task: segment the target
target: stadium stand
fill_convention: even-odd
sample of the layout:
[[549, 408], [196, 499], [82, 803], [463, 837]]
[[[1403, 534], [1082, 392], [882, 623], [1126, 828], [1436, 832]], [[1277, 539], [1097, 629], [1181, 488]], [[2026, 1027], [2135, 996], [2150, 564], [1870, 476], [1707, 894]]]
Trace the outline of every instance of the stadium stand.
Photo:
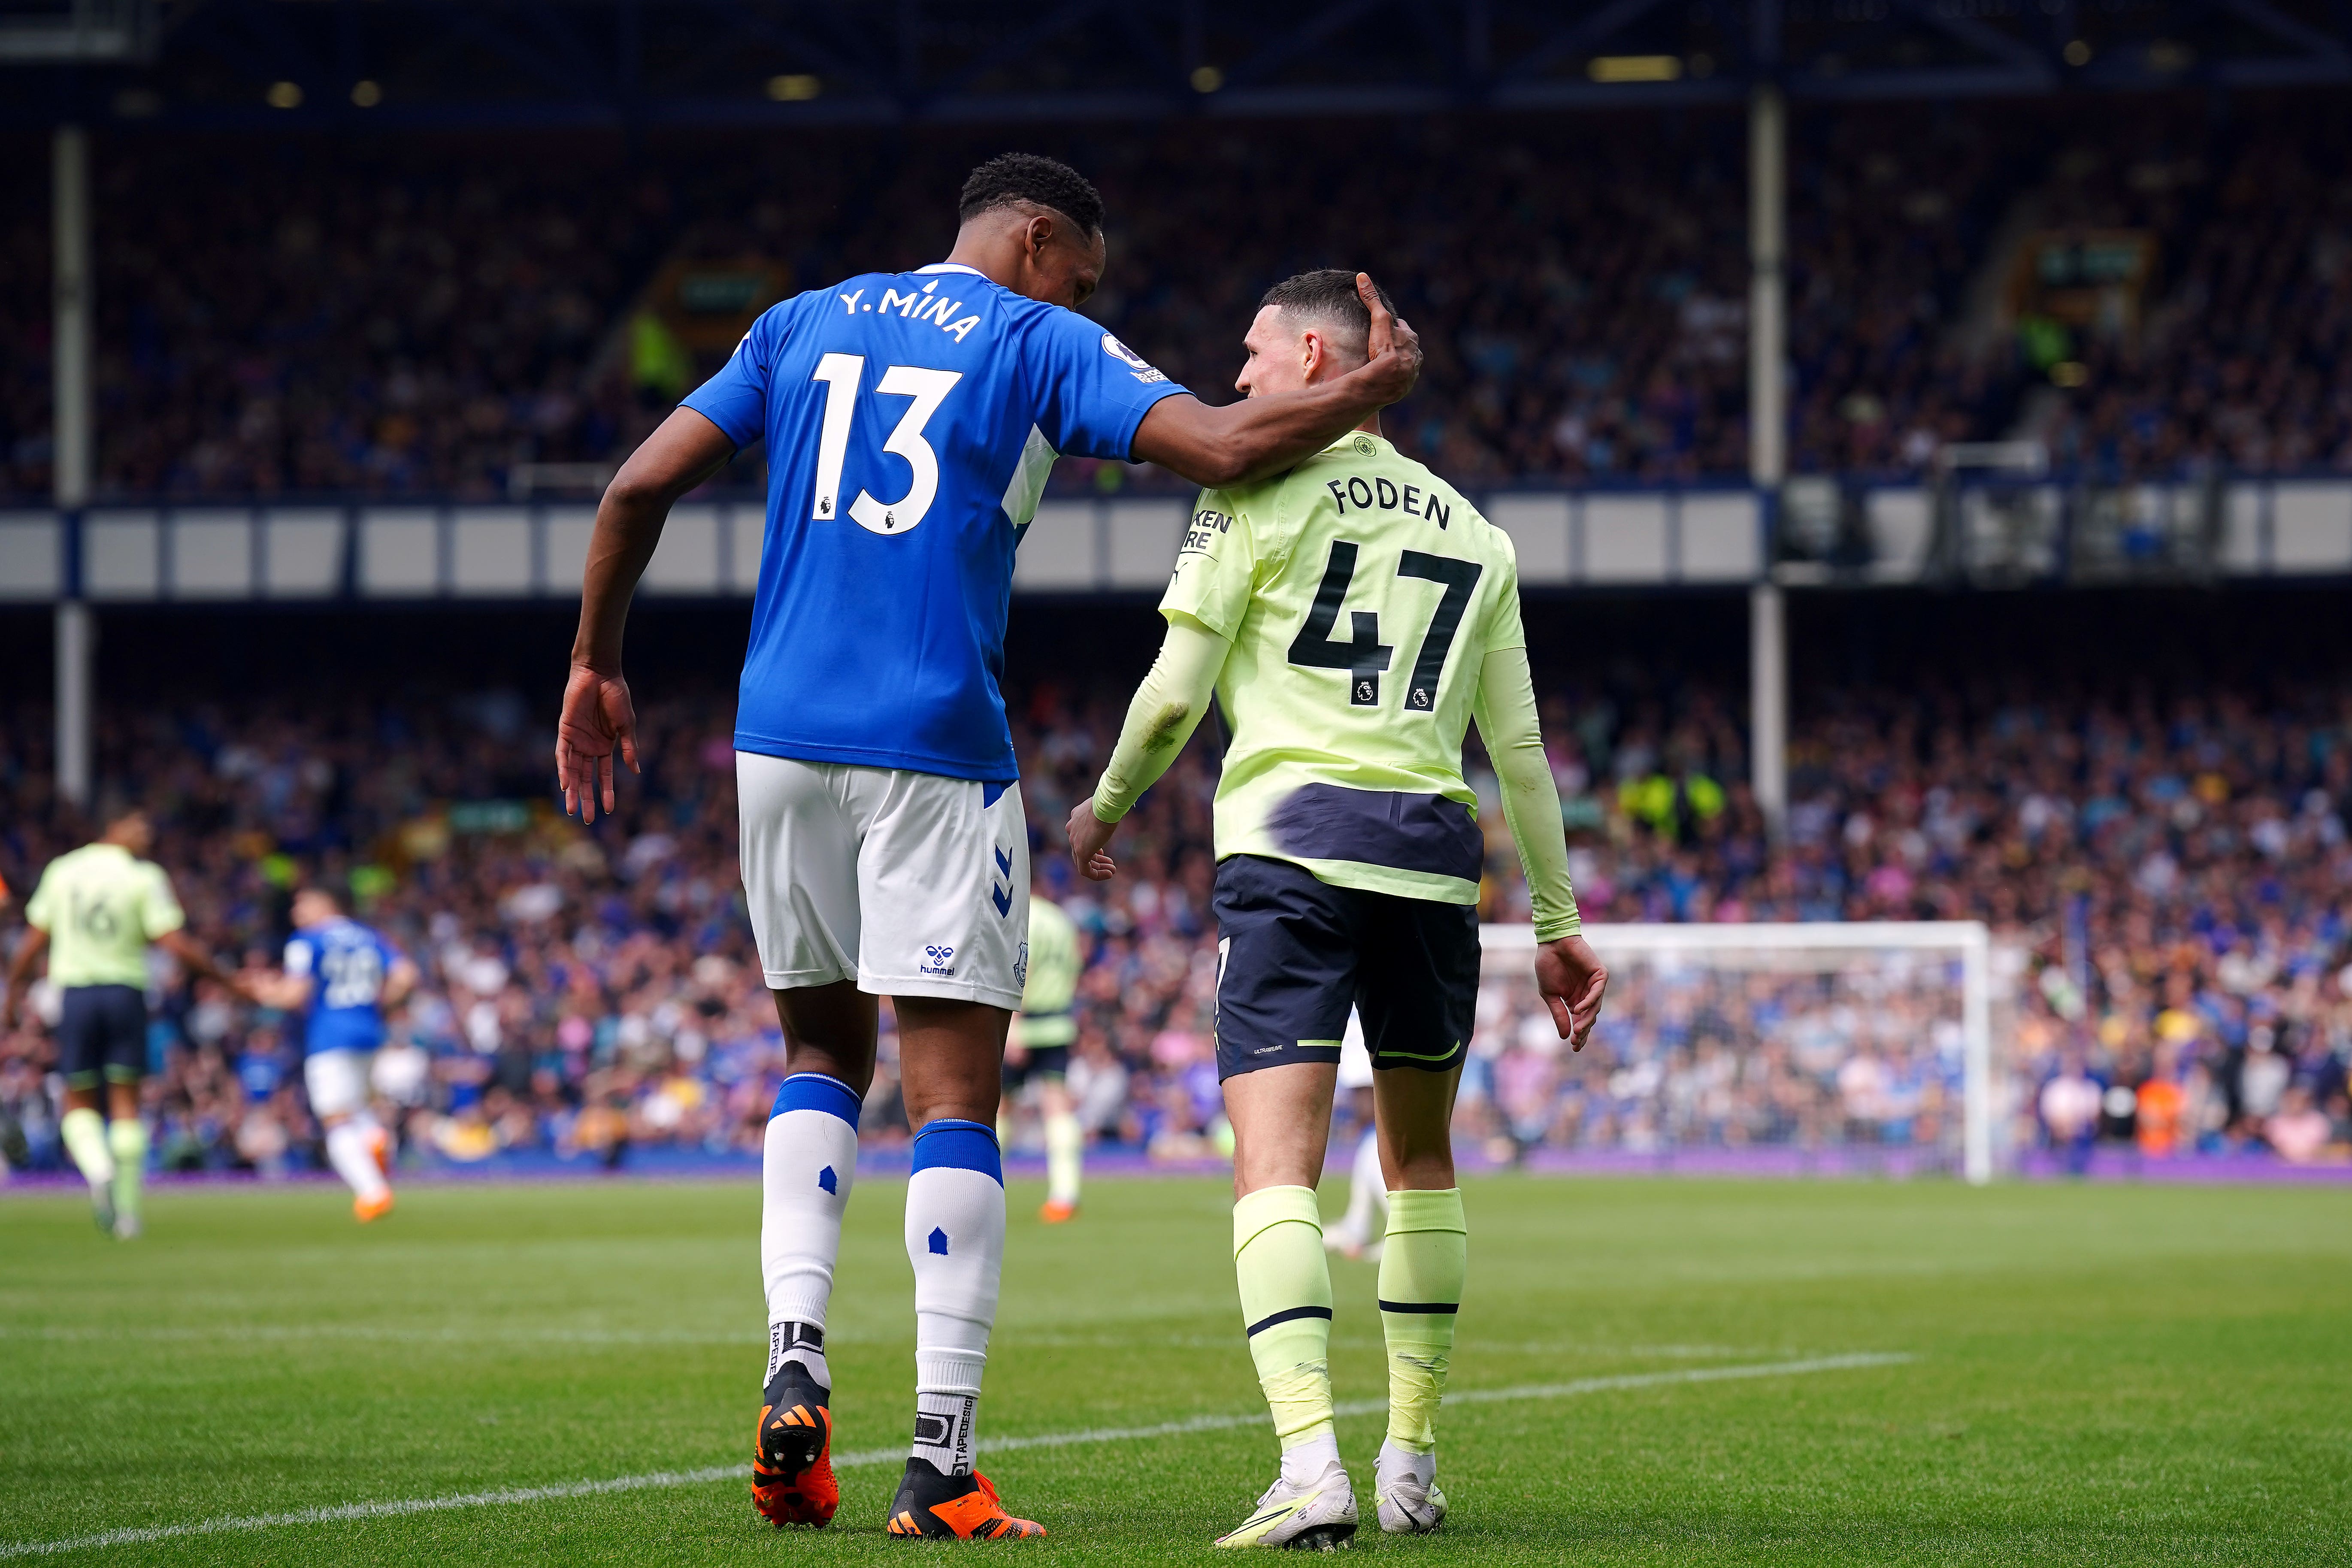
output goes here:
[[[507, 495], [518, 464], [614, 462], [719, 354], [682, 349], [646, 293], [663, 272], [766, 261], [777, 288], [807, 288], [864, 265], [908, 264], [942, 251], [951, 221], [940, 194], [1006, 135], [929, 131], [887, 141], [839, 133], [656, 139], [632, 157], [618, 138], [417, 137], [360, 144], [314, 136], [100, 139], [100, 496]], [[2352, 196], [2342, 120], [2313, 95], [2269, 94], [2217, 120], [2203, 100], [2006, 106], [2000, 114], [1893, 108], [1809, 111], [1796, 120], [1790, 156], [1792, 462], [1798, 471], [1861, 475], [1921, 471], [1941, 443], [2026, 434], [2049, 440], [2061, 469], [2121, 476], [2298, 471], [2352, 464]], [[1091, 170], [1111, 202], [1115, 263], [1093, 312], [1208, 398], [1229, 397], [1239, 335], [1265, 283], [1298, 267], [1353, 258], [1380, 267], [1429, 340], [1429, 374], [1399, 420], [1406, 445], [1464, 482], [1673, 480], [1744, 473], [1745, 257], [1741, 120], [1696, 110], [1677, 115], [1349, 121], [1019, 134]], [[0, 414], [0, 499], [35, 500], [47, 489], [45, 269], [37, 191], [21, 185], [0, 264], [0, 353], [13, 370]], [[2037, 270], [2129, 253], [2139, 271], [2046, 314]], [[1065, 488], [1096, 483], [1091, 465], [1064, 464]]]
[[2176, 472], [2200, 461], [2252, 472], [2352, 468], [2352, 182], [2345, 175], [2352, 143], [2340, 116], [2297, 112], [2261, 117], [2226, 135], [2155, 134], [2067, 151], [2041, 198], [2082, 226], [2159, 236], [2162, 277], [2136, 342], [2085, 334], [2082, 345], [2087, 376], [2082, 393], [2053, 407], [2042, 433], [2063, 463], [2107, 473]]
[[[50, 265], [46, 195], [34, 181], [13, 180], [0, 189], [0, 502], [47, 497], [50, 473], [49, 429], [51, 421], [50, 317], [45, 305]], [[22, 135], [0, 139], [0, 155], [18, 168], [41, 154], [37, 141]]]

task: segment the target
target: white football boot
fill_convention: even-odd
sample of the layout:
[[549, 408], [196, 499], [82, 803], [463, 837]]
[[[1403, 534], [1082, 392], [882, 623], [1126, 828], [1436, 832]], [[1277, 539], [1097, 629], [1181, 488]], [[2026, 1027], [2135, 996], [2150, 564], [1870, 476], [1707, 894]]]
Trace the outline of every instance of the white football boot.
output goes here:
[[1316, 1480], [1300, 1485], [1280, 1478], [1259, 1500], [1255, 1511], [1238, 1528], [1215, 1541], [1220, 1548], [1254, 1547], [1329, 1550], [1346, 1546], [1357, 1529], [1359, 1515], [1350, 1480], [1344, 1468], [1335, 1459]]
[[1435, 1452], [1415, 1453], [1384, 1439], [1376, 1465], [1376, 1519], [1382, 1531], [1395, 1535], [1436, 1532], [1447, 1514], [1447, 1500], [1435, 1481]]

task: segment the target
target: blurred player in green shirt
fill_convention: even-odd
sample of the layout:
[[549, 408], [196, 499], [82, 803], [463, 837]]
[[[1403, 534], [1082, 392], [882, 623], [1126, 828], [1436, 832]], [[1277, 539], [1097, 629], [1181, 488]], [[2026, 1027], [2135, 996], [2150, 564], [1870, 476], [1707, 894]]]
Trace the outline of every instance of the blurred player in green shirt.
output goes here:
[[1034, 1079], [1038, 1084], [1048, 1162], [1048, 1194], [1039, 1216], [1048, 1224], [1063, 1223], [1076, 1216], [1080, 1196], [1084, 1136], [1066, 1082], [1069, 1058], [1078, 1028], [1072, 1010], [1083, 965], [1083, 938], [1069, 916], [1051, 900], [1042, 879], [1032, 889], [1021, 1006], [1013, 1020], [1004, 1067], [1007, 1116], [1012, 1098]]
[[[1382, 1172], [1391, 1197], [1378, 1286], [1391, 1366], [1391, 1419], [1376, 1472], [1377, 1519], [1392, 1534], [1434, 1531], [1447, 1508], [1435, 1481], [1434, 1428], [1466, 1267], [1466, 1226], [1449, 1140], [1454, 1097], [1474, 1020], [1481, 959], [1475, 904], [1485, 858], [1475, 795], [1463, 777], [1462, 739], [1474, 718], [1494, 765], [1530, 886], [1537, 937], [1536, 978], [1561, 1036], [1580, 1049], [1597, 1016], [1607, 975], [1580, 934], [1558, 797], [1538, 730], [1511, 543], [1450, 486], [1381, 438], [1376, 416], [1285, 476], [1201, 495], [1161, 607], [1170, 630], [1097, 790], [1069, 818], [1073, 858], [1091, 879], [1116, 874], [1107, 847], [1118, 820], [1174, 758], [1214, 695], [1232, 730], [1213, 808], [1220, 942], [1216, 1022], [1219, 1070], [1235, 1137], [1235, 1258], [1249, 1344], [1284, 1447], [1282, 1476], [1221, 1546], [1331, 1546], [1355, 1531], [1357, 1506], [1337, 1448], [1328, 1363], [1332, 1296], [1315, 1189], [1324, 1165], [1342, 1036], [1351, 1005], [1360, 1011], [1371, 1058]], [[1235, 384], [1252, 397], [1317, 384], [1364, 362], [1370, 315], [1362, 275], [1305, 273], [1269, 290], [1244, 343], [1249, 358]]]
[[[185, 918], [163, 870], [147, 859], [154, 832], [145, 814], [133, 811], [111, 822], [100, 840], [51, 860], [25, 907], [28, 931], [16, 951], [0, 1010], [0, 1029], [13, 1030], [33, 967], [46, 951], [50, 979], [62, 994], [55, 1039], [68, 1104], [59, 1131], [89, 1184], [100, 1228], [124, 1238], [136, 1236], [148, 1134], [139, 1109], [139, 1086], [147, 1064], [147, 948], [159, 945], [190, 970], [235, 989], [232, 980], [184, 932]], [[101, 1082], [111, 1123], [100, 1112]]]

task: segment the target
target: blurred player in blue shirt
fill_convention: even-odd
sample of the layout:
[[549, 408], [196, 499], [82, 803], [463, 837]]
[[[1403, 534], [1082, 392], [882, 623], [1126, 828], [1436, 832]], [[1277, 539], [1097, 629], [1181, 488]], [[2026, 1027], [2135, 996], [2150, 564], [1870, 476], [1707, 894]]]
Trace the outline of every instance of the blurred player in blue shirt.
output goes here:
[[383, 1041], [385, 1015], [404, 1000], [418, 980], [418, 969], [376, 931], [344, 915], [333, 893], [312, 884], [299, 889], [292, 903], [295, 931], [285, 948], [281, 973], [253, 978], [252, 993], [263, 1005], [299, 1013], [306, 1086], [311, 1108], [325, 1128], [330, 1163], [354, 1191], [354, 1214], [364, 1223], [390, 1212], [394, 1201], [387, 1180], [391, 1139], [368, 1109], [369, 1071], [374, 1053]]
[[1206, 406], [1077, 311], [1106, 267], [1102, 198], [1082, 176], [1053, 160], [1009, 153], [975, 169], [960, 196], [956, 241], [947, 259], [907, 272], [867, 272], [779, 303], [761, 317], [724, 366], [631, 456], [604, 494], [592, 542], [556, 755], [568, 810], [613, 809], [614, 755], [635, 767], [635, 714], [619, 658], [627, 604], [673, 503], [750, 447], [764, 445], [769, 474], [766, 530], [736, 729], [742, 881], [756, 942], [787, 1040], [787, 1075], [766, 1135], [761, 1248], [772, 1347], [751, 1485], [756, 1505], [774, 1523], [825, 1523], [837, 1507], [823, 1335], [844, 1209], [855, 1177], [857, 1117], [873, 1072], [878, 996], [894, 998], [907, 1112], [917, 1131], [905, 1225], [917, 1296], [917, 1435], [886, 1529], [895, 1534], [998, 1537], [1042, 1532], [1006, 1512], [971, 1466], [976, 1406], [1001, 1274], [1005, 1211], [995, 1129], [1004, 1039], [1027, 973], [1028, 842], [1000, 681], [1015, 552], [1058, 455], [1158, 463], [1198, 483], [1222, 484], [1285, 469], [1411, 389], [1421, 358], [1413, 334], [1376, 302], [1369, 363], [1330, 384], [1221, 407]]

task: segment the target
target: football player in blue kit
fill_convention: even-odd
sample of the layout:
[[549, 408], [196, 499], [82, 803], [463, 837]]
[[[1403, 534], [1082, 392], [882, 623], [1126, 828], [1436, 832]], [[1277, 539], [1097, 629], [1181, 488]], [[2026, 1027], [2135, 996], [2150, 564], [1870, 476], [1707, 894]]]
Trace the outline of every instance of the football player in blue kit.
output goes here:
[[249, 977], [249, 993], [264, 1005], [300, 1013], [305, 1082], [311, 1108], [323, 1125], [330, 1163], [354, 1191], [353, 1214], [364, 1224], [390, 1213], [394, 1200], [388, 1180], [390, 1136], [368, 1110], [369, 1072], [374, 1053], [383, 1041], [385, 1014], [398, 1006], [418, 981], [418, 968], [377, 931], [346, 915], [332, 892], [311, 884], [298, 890], [291, 905], [295, 931], [286, 946], [280, 973]]
[[1105, 269], [1102, 198], [1082, 176], [1051, 159], [1008, 153], [977, 168], [961, 192], [958, 235], [947, 259], [904, 272], [871, 272], [782, 301], [760, 317], [728, 363], [637, 448], [604, 495], [592, 542], [556, 752], [565, 804], [587, 820], [613, 809], [614, 759], [635, 765], [635, 714], [620, 660], [627, 604], [674, 502], [744, 449], [764, 441], [769, 472], [766, 525], [736, 731], [742, 880], [756, 942], [786, 1039], [787, 1072], [766, 1133], [761, 1250], [772, 1341], [751, 1481], [757, 1508], [774, 1523], [826, 1523], [837, 1505], [824, 1327], [856, 1154], [856, 1124], [874, 1068], [878, 996], [892, 997], [914, 1147], [904, 1230], [917, 1287], [915, 1441], [886, 1527], [892, 1535], [1002, 1538], [1043, 1532], [1008, 1513], [972, 1467], [976, 1407], [999, 1289], [1005, 1220], [996, 1123], [1006, 1026], [1021, 1000], [1030, 885], [1027, 835], [1000, 683], [1015, 550], [1059, 455], [1157, 463], [1199, 484], [1221, 484], [1282, 471], [1409, 392], [1421, 363], [1417, 341], [1361, 281], [1374, 320], [1366, 364], [1321, 386], [1217, 407], [1203, 405], [1077, 311]]

